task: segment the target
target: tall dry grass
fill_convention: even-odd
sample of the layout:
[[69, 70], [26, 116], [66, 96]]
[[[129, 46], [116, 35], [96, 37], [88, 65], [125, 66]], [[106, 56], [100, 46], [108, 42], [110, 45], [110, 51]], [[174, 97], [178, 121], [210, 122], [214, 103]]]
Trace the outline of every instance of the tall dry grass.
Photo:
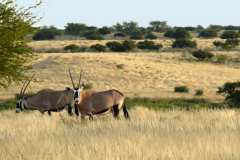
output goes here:
[[[104, 90], [114, 88], [121, 90], [127, 97], [135, 96], [139, 97], [176, 98], [194, 98], [194, 90], [199, 89], [204, 89], [204, 97], [211, 100], [222, 100], [221, 96], [215, 94], [218, 87], [229, 81], [236, 81], [240, 79], [240, 71], [237, 66], [213, 64], [213, 63], [187, 61], [181, 59], [183, 55], [169, 52], [160, 54], [154, 53], [107, 53], [103, 54], [99, 53], [71, 53], [63, 54], [59, 53], [41, 54], [38, 55], [33, 65], [33, 69], [28, 73], [36, 72], [36, 78], [30, 85], [30, 87], [27, 92], [36, 92], [44, 88], [50, 88], [60, 90], [72, 85], [66, 69], [71, 66], [73, 73], [75, 70], [74, 79], [77, 80], [80, 69], [84, 69], [84, 81], [91, 83], [95, 90]], [[7, 90], [0, 88], [0, 100], [3, 99], [12, 98], [14, 94], [19, 92], [21, 85], [13, 85]], [[175, 94], [173, 88], [180, 85], [187, 85], [190, 89], [190, 94]], [[123, 66], [120, 68], [117, 66]]]
[[51, 118], [46, 115], [43, 116], [36, 112], [23, 113], [17, 115], [11, 111], [0, 112], [0, 160], [13, 160], [17, 159], [32, 160], [56, 160], [69, 159], [73, 160], [84, 159], [110, 159], [147, 159], [151, 160], [160, 159], [176, 159], [193, 160], [204, 159], [209, 160], [224, 159], [240, 159], [240, 140], [239, 136], [240, 132], [240, 112], [232, 110], [204, 110], [191, 112], [183, 111], [161, 111], [157, 112], [140, 107], [130, 111], [131, 117], [131, 121], [122, 120], [113, 120], [111, 116], [99, 117], [92, 121], [88, 121], [82, 122], [76, 118], [70, 117], [64, 113], [58, 114], [54, 114]]

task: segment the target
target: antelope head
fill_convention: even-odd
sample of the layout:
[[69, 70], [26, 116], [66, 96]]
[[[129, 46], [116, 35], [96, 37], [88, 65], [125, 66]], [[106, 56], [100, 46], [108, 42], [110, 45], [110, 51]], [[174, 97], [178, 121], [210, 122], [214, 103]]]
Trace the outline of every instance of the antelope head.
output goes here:
[[16, 104], [16, 113], [20, 113], [22, 110], [23, 112], [23, 110], [26, 105], [26, 97], [24, 95], [26, 90], [30, 83], [33, 79], [35, 75], [34, 73], [31, 78], [28, 80], [27, 80], [24, 82], [22, 87], [18, 98]]
[[79, 80], [77, 86], [75, 85], [73, 79], [70, 69], [69, 70], [69, 74], [72, 84], [74, 95], [74, 102], [75, 104], [79, 104], [81, 102], [81, 98], [80, 94], [83, 89], [83, 86], [81, 82], [83, 73], [83, 72], [81, 69], [79, 76]]

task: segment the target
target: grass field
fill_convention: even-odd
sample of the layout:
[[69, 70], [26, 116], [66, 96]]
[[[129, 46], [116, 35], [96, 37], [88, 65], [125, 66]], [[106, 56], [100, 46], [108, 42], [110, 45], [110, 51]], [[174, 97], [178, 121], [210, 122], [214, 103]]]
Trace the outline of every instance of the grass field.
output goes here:
[[[84, 69], [84, 82], [92, 85], [93, 89], [98, 91], [112, 88], [119, 89], [127, 96], [127, 106], [131, 107], [130, 112], [131, 120], [127, 121], [122, 118], [116, 121], [109, 115], [94, 117], [94, 121], [82, 121], [74, 117], [70, 117], [64, 112], [56, 113], [51, 117], [33, 111], [17, 114], [12, 110], [0, 111], [0, 160], [12, 160], [16, 159], [29, 160], [94, 159], [170, 159], [199, 160], [206, 159], [210, 160], [221, 159], [240, 159], [239, 149], [240, 145], [239, 135], [240, 131], [240, 110], [223, 109], [223, 97], [216, 95], [217, 88], [227, 82], [240, 80], [239, 64], [218, 64], [210, 62], [196, 62], [186, 52], [176, 53], [167, 52], [161, 53], [149, 53], [49, 53], [37, 54], [33, 63], [33, 67], [27, 74], [37, 73], [27, 92], [36, 92], [42, 88], [63, 89], [71, 84], [67, 71], [69, 67], [76, 73], [73, 77], [77, 80], [79, 70]], [[21, 84], [14, 84], [8, 90], [0, 89], [0, 107], [5, 107], [1, 101], [13, 98], [20, 91]], [[32, 42], [34, 48], [50, 47], [59, 47], [73, 42], [59, 41]], [[185, 85], [190, 89], [190, 93], [174, 93], [174, 86]], [[200, 97], [193, 96], [196, 89], [203, 89], [204, 95]], [[223, 53], [233, 57], [239, 57], [237, 52]], [[14, 107], [13, 101], [8, 101], [8, 107]], [[89, 46], [96, 41], [85, 41]], [[210, 42], [203, 41], [203, 47]], [[83, 43], [84, 41], [73, 41], [77, 43]]]
[[[63, 47], [71, 44], [75, 44], [81, 46], [88, 46], [88, 47], [95, 44], [100, 44], [105, 45], [107, 42], [112, 41], [118, 41], [116, 40], [55, 40], [53, 41], [36, 41], [29, 43], [30, 46], [35, 49], [39, 49], [46, 48], [44, 49], [51, 48], [63, 48]], [[205, 39], [196, 38], [192, 39], [197, 42], [199, 48], [210, 48], [214, 47], [213, 42], [221, 40], [220, 38], [209, 39]], [[152, 40], [156, 43], [159, 43], [163, 45], [164, 49], [165, 48], [171, 47], [173, 40], [169, 39], [162, 39], [158, 40]]]
[[240, 155], [239, 151], [240, 145], [240, 141], [239, 137], [240, 131], [240, 112], [232, 110], [205, 110], [189, 112], [190, 111], [158, 111], [158, 112], [139, 107], [130, 111], [131, 117], [131, 121], [122, 120], [113, 120], [111, 116], [107, 116], [96, 118], [92, 121], [80, 122], [82, 120], [67, 116], [65, 113], [55, 114], [50, 118], [46, 115], [42, 116], [39, 112], [24, 113], [16, 115], [11, 111], [5, 111], [0, 113], [0, 160], [13, 160], [17, 159], [32, 160], [37, 160], [86, 159], [149, 159], [153, 160], [162, 159], [178, 159], [191, 160], [206, 159], [210, 160], [223, 159], [229, 159], [236, 160], [240, 159]]
[[[166, 98], [193, 98], [195, 89], [204, 89], [204, 94], [203, 98], [214, 100], [222, 100], [221, 96], [216, 95], [217, 88], [228, 81], [235, 81], [240, 79], [240, 73], [238, 65], [231, 66], [233, 65], [216, 64], [204, 62], [198, 62], [183, 60], [184, 53], [103, 53], [71, 53], [67, 54], [55, 53], [47, 54], [39, 54], [34, 62], [33, 67], [29, 74], [36, 72], [36, 78], [29, 89], [28, 92], [35, 92], [42, 88], [62, 89], [72, 84], [66, 70], [70, 67], [75, 73], [75, 79], [77, 80], [80, 69], [84, 69], [84, 81], [87, 83], [91, 83], [95, 90], [103, 90], [111, 88], [115, 88], [121, 90], [127, 97], [143, 97]], [[8, 90], [0, 89], [0, 99], [6, 99], [11, 98], [18, 92], [21, 85], [13, 85]], [[174, 86], [185, 85], [190, 88], [190, 93], [186, 94], [178, 94], [174, 93]]]

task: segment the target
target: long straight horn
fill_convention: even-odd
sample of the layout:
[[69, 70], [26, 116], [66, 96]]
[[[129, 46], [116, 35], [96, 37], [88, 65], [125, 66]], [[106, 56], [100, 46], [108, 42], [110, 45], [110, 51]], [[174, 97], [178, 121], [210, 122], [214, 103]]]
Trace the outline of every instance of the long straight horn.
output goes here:
[[75, 88], [75, 86], [72, 75], [70, 69], [69, 70], [69, 75], [72, 82], [73, 88]]
[[83, 72], [83, 70], [80, 71], [79, 79], [78, 88], [80, 88], [81, 81]]
[[21, 97], [23, 92], [23, 88], [24, 89], [27, 82], [27, 80], [25, 81], [24, 82], [20, 92], [19, 97]]
[[28, 82], [27, 85], [26, 85], [24, 90], [23, 90], [22, 94], [23, 96], [28, 86], [33, 79], [35, 75], [34, 73], [31, 78]]

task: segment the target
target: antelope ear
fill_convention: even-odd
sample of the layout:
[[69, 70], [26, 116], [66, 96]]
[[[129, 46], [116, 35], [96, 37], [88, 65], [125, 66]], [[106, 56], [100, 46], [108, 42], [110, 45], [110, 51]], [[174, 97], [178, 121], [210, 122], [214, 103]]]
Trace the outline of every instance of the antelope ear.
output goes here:
[[72, 89], [68, 87], [64, 88], [69, 91], [70, 90]]

